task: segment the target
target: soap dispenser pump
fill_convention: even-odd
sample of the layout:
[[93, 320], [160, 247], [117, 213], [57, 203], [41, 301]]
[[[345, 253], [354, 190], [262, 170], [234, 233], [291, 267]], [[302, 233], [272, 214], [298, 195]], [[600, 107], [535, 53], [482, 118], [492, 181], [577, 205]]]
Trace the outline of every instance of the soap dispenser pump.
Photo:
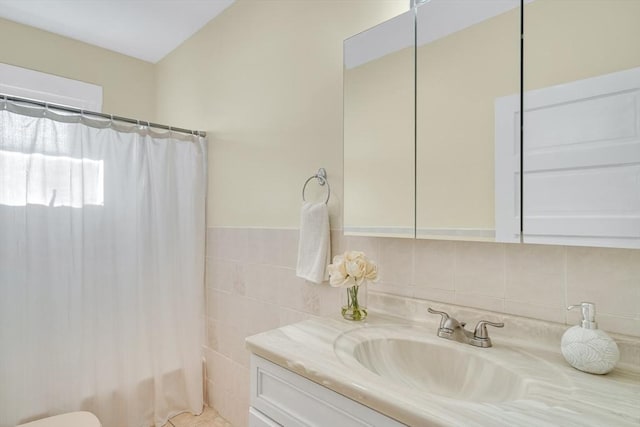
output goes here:
[[579, 325], [569, 328], [562, 337], [561, 342], [561, 350], [564, 357], [570, 365], [579, 370], [590, 373], [599, 374], [605, 374], [613, 370], [619, 359], [619, 350], [614, 340], [603, 331], [597, 328], [597, 324], [595, 320], [595, 304], [588, 302], [583, 302], [579, 305], [572, 305], [566, 309], [571, 310], [577, 308], [581, 308], [582, 314], [582, 319]]

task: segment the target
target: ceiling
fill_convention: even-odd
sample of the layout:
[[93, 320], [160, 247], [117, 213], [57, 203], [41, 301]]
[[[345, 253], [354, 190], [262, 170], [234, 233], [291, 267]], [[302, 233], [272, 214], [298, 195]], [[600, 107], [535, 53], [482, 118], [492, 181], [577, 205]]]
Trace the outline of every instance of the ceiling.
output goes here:
[[235, 0], [0, 0], [0, 17], [38, 28], [153, 63], [157, 62], [182, 43], [230, 5]]

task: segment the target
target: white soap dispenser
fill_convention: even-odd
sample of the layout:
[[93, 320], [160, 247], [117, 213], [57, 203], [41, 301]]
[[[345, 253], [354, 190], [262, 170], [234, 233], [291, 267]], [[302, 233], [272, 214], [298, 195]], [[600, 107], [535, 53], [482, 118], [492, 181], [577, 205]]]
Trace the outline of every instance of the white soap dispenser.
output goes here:
[[583, 302], [579, 305], [573, 305], [568, 307], [568, 311], [577, 308], [581, 308], [582, 312], [582, 320], [579, 325], [569, 328], [562, 337], [561, 342], [561, 350], [564, 357], [570, 365], [579, 370], [590, 373], [599, 374], [605, 374], [613, 370], [619, 359], [619, 350], [614, 340], [602, 330], [598, 329], [595, 320], [595, 304], [588, 302]]

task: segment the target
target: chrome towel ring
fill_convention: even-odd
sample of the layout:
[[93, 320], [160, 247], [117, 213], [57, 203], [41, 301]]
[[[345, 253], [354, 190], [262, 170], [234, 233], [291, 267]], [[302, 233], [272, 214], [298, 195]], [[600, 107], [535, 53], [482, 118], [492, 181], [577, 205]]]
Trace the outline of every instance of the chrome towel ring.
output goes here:
[[317, 179], [319, 185], [324, 186], [326, 183], [327, 187], [327, 195], [326, 199], [324, 203], [327, 204], [330, 198], [330, 192], [331, 192], [329, 183], [328, 183], [326, 171], [324, 168], [320, 168], [316, 174], [308, 178], [305, 182], [303, 186], [302, 193], [302, 198], [306, 203], [305, 194], [305, 190], [308, 183], [313, 179]]

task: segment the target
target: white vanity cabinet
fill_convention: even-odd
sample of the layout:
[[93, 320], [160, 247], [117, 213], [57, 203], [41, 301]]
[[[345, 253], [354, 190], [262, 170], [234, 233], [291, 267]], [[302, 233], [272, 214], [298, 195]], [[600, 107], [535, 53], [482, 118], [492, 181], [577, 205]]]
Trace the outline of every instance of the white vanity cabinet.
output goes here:
[[296, 427], [301, 426], [363, 427], [367, 426], [386, 427], [398, 427], [404, 425], [376, 411], [264, 359], [255, 355], [251, 355], [251, 382], [249, 420], [249, 427], [273, 427], [277, 426]]

